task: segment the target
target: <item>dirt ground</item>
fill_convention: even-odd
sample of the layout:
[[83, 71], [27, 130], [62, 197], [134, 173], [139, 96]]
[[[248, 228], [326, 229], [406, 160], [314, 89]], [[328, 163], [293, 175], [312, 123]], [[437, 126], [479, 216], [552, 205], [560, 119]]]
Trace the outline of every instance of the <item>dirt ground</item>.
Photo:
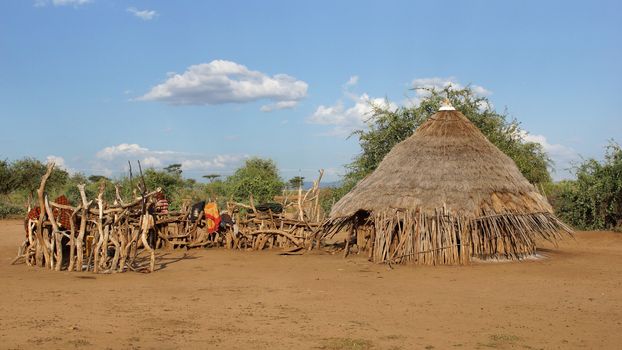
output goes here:
[[284, 257], [275, 251], [252, 252], [228, 251], [220, 249], [162, 252], [164, 265], [154, 274], [129, 273], [109, 275], [60, 272], [9, 264], [16, 252], [23, 230], [20, 221], [0, 221], [0, 349], [89, 349], [393, 349], [622, 349], [622, 234], [607, 232], [581, 232], [558, 247], [543, 245], [543, 259], [518, 263], [488, 263], [465, 266], [424, 267], [400, 266], [393, 269], [370, 263], [359, 257], [347, 258], [318, 253]]

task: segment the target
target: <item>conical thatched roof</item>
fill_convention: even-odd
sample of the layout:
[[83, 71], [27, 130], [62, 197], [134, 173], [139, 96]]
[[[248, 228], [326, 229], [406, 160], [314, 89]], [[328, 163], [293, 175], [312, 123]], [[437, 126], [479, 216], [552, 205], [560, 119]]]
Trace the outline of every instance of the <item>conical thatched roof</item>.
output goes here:
[[449, 212], [472, 217], [480, 216], [483, 209], [497, 213], [515, 213], [552, 212], [550, 205], [522, 175], [513, 161], [488, 140], [462, 113], [454, 110], [445, 110], [437, 113], [420, 126], [412, 136], [395, 146], [385, 157], [374, 172], [361, 181], [345, 196], [333, 206], [330, 217], [334, 218], [350, 216], [360, 210], [371, 212], [389, 208], [410, 209], [420, 209], [428, 213], [433, 213], [435, 209], [446, 207]]
[[385, 157], [374, 172], [361, 181], [346, 195], [334, 205], [328, 220], [324, 223], [325, 239], [344, 229], [350, 230], [348, 242], [355, 238], [360, 249], [368, 250], [372, 259], [377, 262], [409, 262], [429, 264], [466, 263], [474, 257], [483, 259], [500, 257], [518, 259], [536, 253], [536, 237], [554, 241], [562, 237], [562, 233], [572, 233], [571, 229], [556, 218], [549, 203], [522, 175], [513, 161], [495, 146], [461, 113], [449, 106], [445, 106], [419, 127], [414, 134], [394, 147]]

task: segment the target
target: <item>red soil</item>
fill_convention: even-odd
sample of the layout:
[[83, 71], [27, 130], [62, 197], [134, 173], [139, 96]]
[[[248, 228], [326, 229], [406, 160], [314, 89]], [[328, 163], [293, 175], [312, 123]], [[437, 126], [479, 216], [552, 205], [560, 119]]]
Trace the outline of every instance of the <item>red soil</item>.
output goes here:
[[229, 251], [219, 249], [163, 252], [165, 265], [153, 274], [128, 273], [109, 275], [61, 272], [11, 264], [23, 235], [20, 221], [0, 221], [0, 348], [13, 349], [51, 348], [58, 349], [79, 348], [142, 349], [213, 348], [291, 349], [298, 348], [334, 349], [512, 349], [620, 349], [622, 345], [622, 234], [607, 232], [578, 232], [575, 241], [569, 240], [556, 247], [544, 243], [541, 253], [547, 258], [533, 261], [434, 267], [398, 266], [393, 269], [370, 263], [358, 256], [346, 259], [317, 252], [300, 256], [279, 256], [276, 251], [251, 252]]

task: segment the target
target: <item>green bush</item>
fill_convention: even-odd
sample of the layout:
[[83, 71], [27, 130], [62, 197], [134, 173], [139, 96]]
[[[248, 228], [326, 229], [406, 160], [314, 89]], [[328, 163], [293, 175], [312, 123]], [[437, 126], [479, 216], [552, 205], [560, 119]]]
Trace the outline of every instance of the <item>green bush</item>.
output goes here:
[[604, 161], [600, 162], [594, 159], [588, 159], [576, 167], [576, 180], [567, 180], [548, 186], [549, 200], [555, 209], [558, 216], [563, 220], [579, 229], [622, 229], [622, 148], [617, 144], [612, 142], [606, 147]]
[[[132, 180], [127, 175], [113, 180], [101, 175], [69, 174], [64, 170], [56, 168], [50, 176], [45, 190], [51, 200], [62, 194], [66, 195], [73, 205], [79, 204], [81, 200], [77, 184], [85, 184], [85, 192], [88, 199], [96, 199], [100, 186], [104, 186], [103, 199], [110, 204], [116, 200], [115, 185], [119, 187], [120, 196], [127, 201], [140, 195], [138, 188], [144, 179], [148, 192], [160, 187], [169, 201], [171, 210], [179, 209], [184, 202], [194, 202], [202, 200], [214, 200], [223, 208], [228, 199], [233, 199], [247, 203], [251, 192], [257, 202], [272, 201], [274, 196], [280, 193], [284, 186], [275, 163], [269, 159], [253, 158], [249, 160], [231, 176], [223, 181], [217, 173], [204, 176], [211, 182], [202, 184], [193, 179], [183, 178], [181, 164], [172, 164], [162, 170], [150, 168], [143, 171], [143, 177], [134, 169]], [[23, 215], [29, 199], [32, 205], [36, 205], [36, 192], [47, 166], [35, 159], [24, 158], [11, 162], [0, 159], [0, 217], [16, 214]]]
[[368, 129], [356, 131], [352, 134], [359, 138], [361, 153], [357, 155], [351, 163], [346, 166], [347, 170], [340, 188], [334, 190], [331, 197], [326, 200], [325, 204], [338, 200], [357, 184], [356, 183], [375, 170], [384, 157], [395, 145], [411, 136], [420, 125], [437, 112], [443, 100], [448, 97], [454, 107], [461, 112], [495, 145], [503, 152], [512, 158], [523, 175], [533, 184], [543, 184], [550, 183], [551, 179], [548, 168], [551, 162], [540, 144], [531, 142], [525, 142], [523, 138], [524, 132], [517, 121], [508, 117], [507, 113], [499, 113], [492, 108], [487, 98], [477, 96], [469, 87], [461, 89], [454, 89], [448, 87], [441, 91], [431, 89], [428, 96], [422, 99], [418, 105], [410, 107], [389, 108], [383, 105], [372, 105], [372, 111], [368, 121]]
[[26, 209], [3, 201], [0, 201], [0, 219], [10, 218], [17, 217], [24, 217], [26, 213]]
[[271, 159], [251, 158], [246, 161], [244, 166], [240, 168], [231, 176], [227, 178], [226, 183], [227, 192], [231, 195], [234, 200], [246, 202], [252, 193], [257, 204], [260, 202], [272, 201], [274, 196], [280, 194], [285, 185], [279, 176], [276, 164]]
[[400, 107], [392, 109], [383, 105], [372, 105], [372, 111], [368, 123], [369, 129], [356, 131], [352, 134], [358, 136], [361, 149], [361, 153], [355, 157], [354, 161], [347, 166], [348, 170], [345, 176], [344, 186], [352, 186], [351, 182], [357, 182], [375, 169], [385, 156], [395, 145], [411, 136], [418, 127], [437, 112], [443, 100], [447, 97], [454, 107], [462, 113], [494, 144], [502, 151], [514, 160], [522, 174], [532, 183], [546, 183], [552, 181], [547, 168], [550, 162], [541, 145], [537, 143], [523, 141], [523, 133], [519, 123], [514, 119], [508, 120], [508, 115], [504, 113], [499, 113], [492, 108], [487, 98], [477, 96], [469, 87], [461, 89], [454, 89], [448, 87], [441, 91], [430, 89], [428, 97], [422, 99], [418, 105], [410, 107]]

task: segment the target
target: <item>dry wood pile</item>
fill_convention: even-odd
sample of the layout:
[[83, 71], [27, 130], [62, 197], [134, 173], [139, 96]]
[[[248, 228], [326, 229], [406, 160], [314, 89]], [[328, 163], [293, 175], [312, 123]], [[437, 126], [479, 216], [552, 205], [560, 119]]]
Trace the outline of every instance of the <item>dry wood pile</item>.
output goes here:
[[27, 265], [47, 267], [57, 271], [65, 269], [69, 271], [89, 271], [97, 273], [123, 272], [127, 270], [153, 272], [156, 264], [155, 248], [179, 245], [187, 245], [197, 238], [195, 223], [189, 223], [187, 213], [168, 213], [164, 215], [157, 214], [154, 209], [157, 195], [162, 192], [160, 188], [148, 193], [144, 182], [137, 184], [141, 195], [127, 202], [122, 199], [117, 186], [115, 203], [108, 203], [103, 199], [104, 185], [100, 186], [97, 197], [90, 200], [86, 197], [84, 185], [78, 185], [82, 202], [76, 207], [50, 201], [45, 191], [46, 183], [55, 165], [50, 163], [37, 192], [39, 206], [38, 217], [28, 217], [25, 222], [26, 237], [13, 263], [23, 259]]
[[324, 172], [320, 169], [318, 179], [313, 182], [313, 186], [305, 192], [300, 187], [295, 195], [290, 193], [276, 198], [281, 200], [275, 208], [262, 208], [255, 206], [252, 194], [249, 199], [250, 205], [233, 202], [227, 202], [228, 212], [234, 215], [236, 224], [233, 230], [226, 232], [224, 239], [225, 247], [231, 249], [248, 249], [261, 250], [265, 248], [279, 248], [289, 251], [307, 249], [320, 246], [321, 228], [321, 221], [324, 215], [320, 206], [320, 190], [319, 185]]
[[308, 191], [298, 190], [297, 196], [285, 196], [277, 206], [280, 210], [272, 210], [255, 205], [251, 194], [250, 205], [232, 202], [227, 203], [227, 215], [234, 220], [228, 225], [220, 225], [220, 230], [208, 233], [203, 207], [198, 211], [187, 203], [178, 211], [159, 213], [155, 208], [161, 189], [148, 192], [143, 179], [137, 186], [140, 195], [129, 201], [124, 201], [117, 186], [115, 202], [107, 203], [103, 198], [104, 184], [100, 185], [97, 197], [89, 200], [85, 192], [85, 185], [77, 185], [82, 200], [77, 206], [51, 201], [44, 190], [55, 165], [50, 164], [37, 192], [39, 206], [35, 216], [30, 215], [25, 221], [26, 236], [13, 263], [23, 260], [29, 266], [47, 267], [52, 270], [89, 271], [96, 273], [124, 272], [128, 270], [153, 272], [156, 265], [156, 249], [211, 247], [223, 246], [229, 249], [250, 249], [279, 248], [290, 250], [311, 249], [314, 245], [319, 246], [321, 220], [323, 216], [319, 203], [319, 185], [323, 172]]

